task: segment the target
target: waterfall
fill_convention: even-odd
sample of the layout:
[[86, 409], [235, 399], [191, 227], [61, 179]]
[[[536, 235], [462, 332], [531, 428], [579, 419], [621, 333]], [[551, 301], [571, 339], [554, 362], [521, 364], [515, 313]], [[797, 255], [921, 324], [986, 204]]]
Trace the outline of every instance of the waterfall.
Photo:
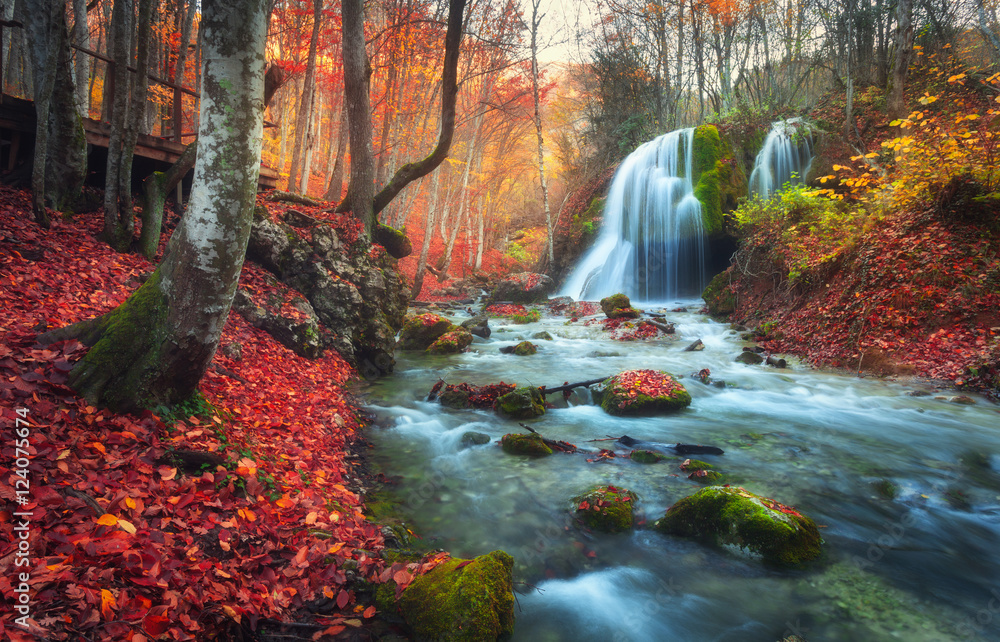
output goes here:
[[801, 183], [807, 174], [812, 161], [812, 137], [804, 123], [798, 117], [787, 120], [774, 122], [761, 150], [758, 154], [749, 181], [750, 195], [767, 199], [787, 183]]
[[670, 301], [679, 298], [699, 295], [707, 283], [705, 264], [705, 242], [700, 203], [694, 195], [692, 181], [694, 128], [670, 132], [640, 146], [623, 161], [612, 182], [604, 208], [601, 231], [594, 246], [583, 258], [568, 278], [562, 293], [578, 300], [596, 300], [621, 291], [636, 301]]

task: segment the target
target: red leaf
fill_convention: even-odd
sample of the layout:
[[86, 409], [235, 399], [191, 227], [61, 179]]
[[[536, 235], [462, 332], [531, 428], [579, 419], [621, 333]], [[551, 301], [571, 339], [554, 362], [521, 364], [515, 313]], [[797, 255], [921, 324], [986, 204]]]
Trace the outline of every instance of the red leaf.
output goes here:
[[345, 590], [341, 590], [338, 596], [336, 601], [338, 608], [343, 609], [347, 605], [350, 599], [349, 593]]

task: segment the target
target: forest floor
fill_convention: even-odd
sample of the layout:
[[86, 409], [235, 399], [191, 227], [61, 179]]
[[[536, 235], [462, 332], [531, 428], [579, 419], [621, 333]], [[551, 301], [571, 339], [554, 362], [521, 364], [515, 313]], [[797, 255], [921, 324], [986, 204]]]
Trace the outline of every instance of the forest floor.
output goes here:
[[[30, 626], [39, 639], [108, 639], [140, 641], [166, 635], [175, 640], [252, 631], [289, 619], [306, 622], [290, 633], [301, 639], [346, 639], [369, 625], [376, 612], [362, 580], [377, 581], [384, 568], [378, 554], [384, 543], [379, 527], [364, 518], [362, 495], [368, 483], [353, 466], [366, 446], [358, 434], [366, 422], [349, 390], [356, 373], [332, 350], [315, 362], [300, 357], [232, 313], [223, 331], [220, 350], [200, 385], [203, 397], [181, 406], [135, 416], [119, 415], [91, 406], [66, 387], [67, 373], [86, 348], [74, 340], [41, 347], [35, 337], [43, 331], [104, 313], [121, 303], [155, 267], [136, 254], [117, 254], [95, 238], [102, 224], [99, 212], [55, 219], [51, 230], [41, 230], [33, 223], [28, 193], [0, 187], [0, 393], [4, 441], [0, 445], [0, 499], [0, 589], [6, 606], [17, 603], [18, 572], [30, 575]], [[15, 484], [30, 491], [27, 565], [17, 564]], [[241, 281], [246, 288], [267, 288], [263, 269], [247, 263]], [[0, 639], [31, 640], [5, 617], [0, 622]], [[13, 429], [27, 420], [29, 448], [16, 447]]]

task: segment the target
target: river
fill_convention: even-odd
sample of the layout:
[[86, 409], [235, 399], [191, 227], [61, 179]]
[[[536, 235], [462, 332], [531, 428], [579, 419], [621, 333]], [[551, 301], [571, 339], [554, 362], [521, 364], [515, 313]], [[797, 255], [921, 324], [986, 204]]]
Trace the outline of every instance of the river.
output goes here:
[[[682, 302], [663, 312], [678, 328], [674, 337], [632, 342], [613, 341], [599, 326], [556, 316], [523, 326], [492, 318], [490, 340], [477, 339], [466, 353], [449, 357], [399, 352], [396, 374], [367, 385], [366, 398], [379, 421], [369, 434], [376, 445], [374, 459], [399, 482], [395, 489], [411, 528], [423, 537], [421, 544], [467, 558], [501, 548], [515, 557], [516, 641], [679, 640], [775, 641], [794, 632], [809, 640], [905, 640], [1000, 639], [1000, 473], [1000, 417], [997, 406], [978, 396], [972, 406], [952, 402], [953, 391], [938, 391], [923, 382], [895, 382], [815, 370], [790, 358], [788, 369], [734, 363], [744, 344], [738, 333], [698, 312], [701, 300]], [[587, 392], [574, 393], [568, 403], [553, 394], [558, 406], [531, 425], [545, 436], [596, 450], [614, 443], [588, 441], [622, 434], [653, 442], [706, 444], [725, 448], [724, 456], [702, 456], [726, 476], [724, 481], [795, 507], [819, 524], [825, 541], [823, 558], [805, 570], [771, 569], [737, 550], [722, 549], [644, 529], [618, 535], [583, 532], [572, 520], [572, 498], [599, 484], [613, 484], [638, 493], [638, 520], [651, 524], [674, 502], [702, 487], [679, 470], [680, 459], [645, 465], [622, 458], [589, 463], [587, 455], [558, 453], [539, 460], [506, 454], [498, 446], [502, 434], [521, 431], [516, 423], [485, 411], [447, 409], [424, 399], [435, 382], [486, 384], [500, 381], [549, 386], [601, 377], [636, 368], [660, 369], [682, 378], [694, 401], [688, 409], [664, 418], [616, 418], [592, 404]], [[555, 339], [535, 341], [540, 352], [524, 358], [497, 351], [544, 329]], [[469, 430], [489, 434], [491, 443], [463, 448], [460, 438]], [[725, 385], [706, 385], [690, 375], [704, 368]], [[703, 352], [682, 351], [697, 338], [705, 344]]]

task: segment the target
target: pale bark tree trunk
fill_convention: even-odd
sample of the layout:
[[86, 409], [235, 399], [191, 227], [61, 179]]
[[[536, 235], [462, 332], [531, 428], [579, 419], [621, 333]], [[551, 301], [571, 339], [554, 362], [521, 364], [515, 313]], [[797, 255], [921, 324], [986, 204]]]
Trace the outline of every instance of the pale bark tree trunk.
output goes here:
[[434, 225], [437, 212], [441, 173], [437, 171], [434, 175], [430, 201], [425, 221], [424, 235], [413, 284], [411, 290], [411, 299], [416, 299], [421, 292], [434, 229]]
[[[90, 56], [78, 50], [75, 54], [75, 80], [76, 98], [79, 112], [82, 117], [89, 117], [89, 92]], [[73, 40], [78, 46], [89, 48], [89, 31], [87, 17], [87, 5], [86, 0], [73, 0], [74, 21], [73, 34]]]
[[914, 29], [912, 22], [912, 0], [898, 0], [896, 15], [897, 25], [895, 43], [895, 61], [892, 73], [891, 88], [887, 103], [889, 118], [900, 118], [905, 112], [904, 90], [913, 48]]
[[307, 64], [295, 127], [295, 135], [288, 184], [289, 191], [298, 192], [302, 191], [300, 172], [303, 162], [304, 153], [311, 122], [314, 99], [318, 43], [321, 24], [321, 16], [323, 0], [313, 0], [313, 24], [308, 55]]
[[984, 0], [976, 0], [978, 21], [979, 23], [978, 27], [984, 38], [991, 47], [993, 60], [1000, 60], [1000, 39], [987, 17], [984, 2]]
[[188, 211], [169, 242], [165, 257], [151, 277], [122, 305], [102, 317], [57, 330], [39, 338], [45, 343], [76, 336], [92, 348], [70, 373], [70, 385], [90, 402], [126, 411], [177, 403], [192, 395], [215, 352], [237, 286], [250, 232], [262, 142], [264, 58], [268, 0], [209, 0], [203, 4], [204, 51], [201, 96], [198, 159]]
[[16, 6], [23, 26], [34, 73], [33, 93], [36, 121], [34, 156], [32, 176], [32, 209], [36, 222], [46, 229], [50, 224], [46, 206], [59, 210], [67, 208], [78, 198], [86, 173], [86, 139], [77, 108], [71, 68], [72, 62], [64, 4], [58, 0], [45, 0], [29, 7], [23, 2]]
[[451, 263], [454, 248], [458, 234], [465, 221], [468, 184], [472, 165], [477, 149], [477, 142], [480, 132], [483, 115], [481, 112], [475, 122], [472, 140], [470, 142], [461, 184], [458, 191], [459, 205], [452, 228], [446, 243], [445, 253], [441, 265], [440, 274], [436, 277], [440, 283], [448, 279], [448, 270]]
[[541, 0], [532, 0], [532, 9], [530, 30], [531, 68], [531, 74], [533, 97], [533, 118], [536, 132], [537, 144], [537, 164], [542, 200], [547, 232], [547, 250], [549, 265], [554, 265], [554, 233], [553, 222], [549, 205], [547, 183], [545, 174], [544, 145], [540, 107], [539, 73], [537, 57], [537, 36], [542, 17], [538, 13]]

